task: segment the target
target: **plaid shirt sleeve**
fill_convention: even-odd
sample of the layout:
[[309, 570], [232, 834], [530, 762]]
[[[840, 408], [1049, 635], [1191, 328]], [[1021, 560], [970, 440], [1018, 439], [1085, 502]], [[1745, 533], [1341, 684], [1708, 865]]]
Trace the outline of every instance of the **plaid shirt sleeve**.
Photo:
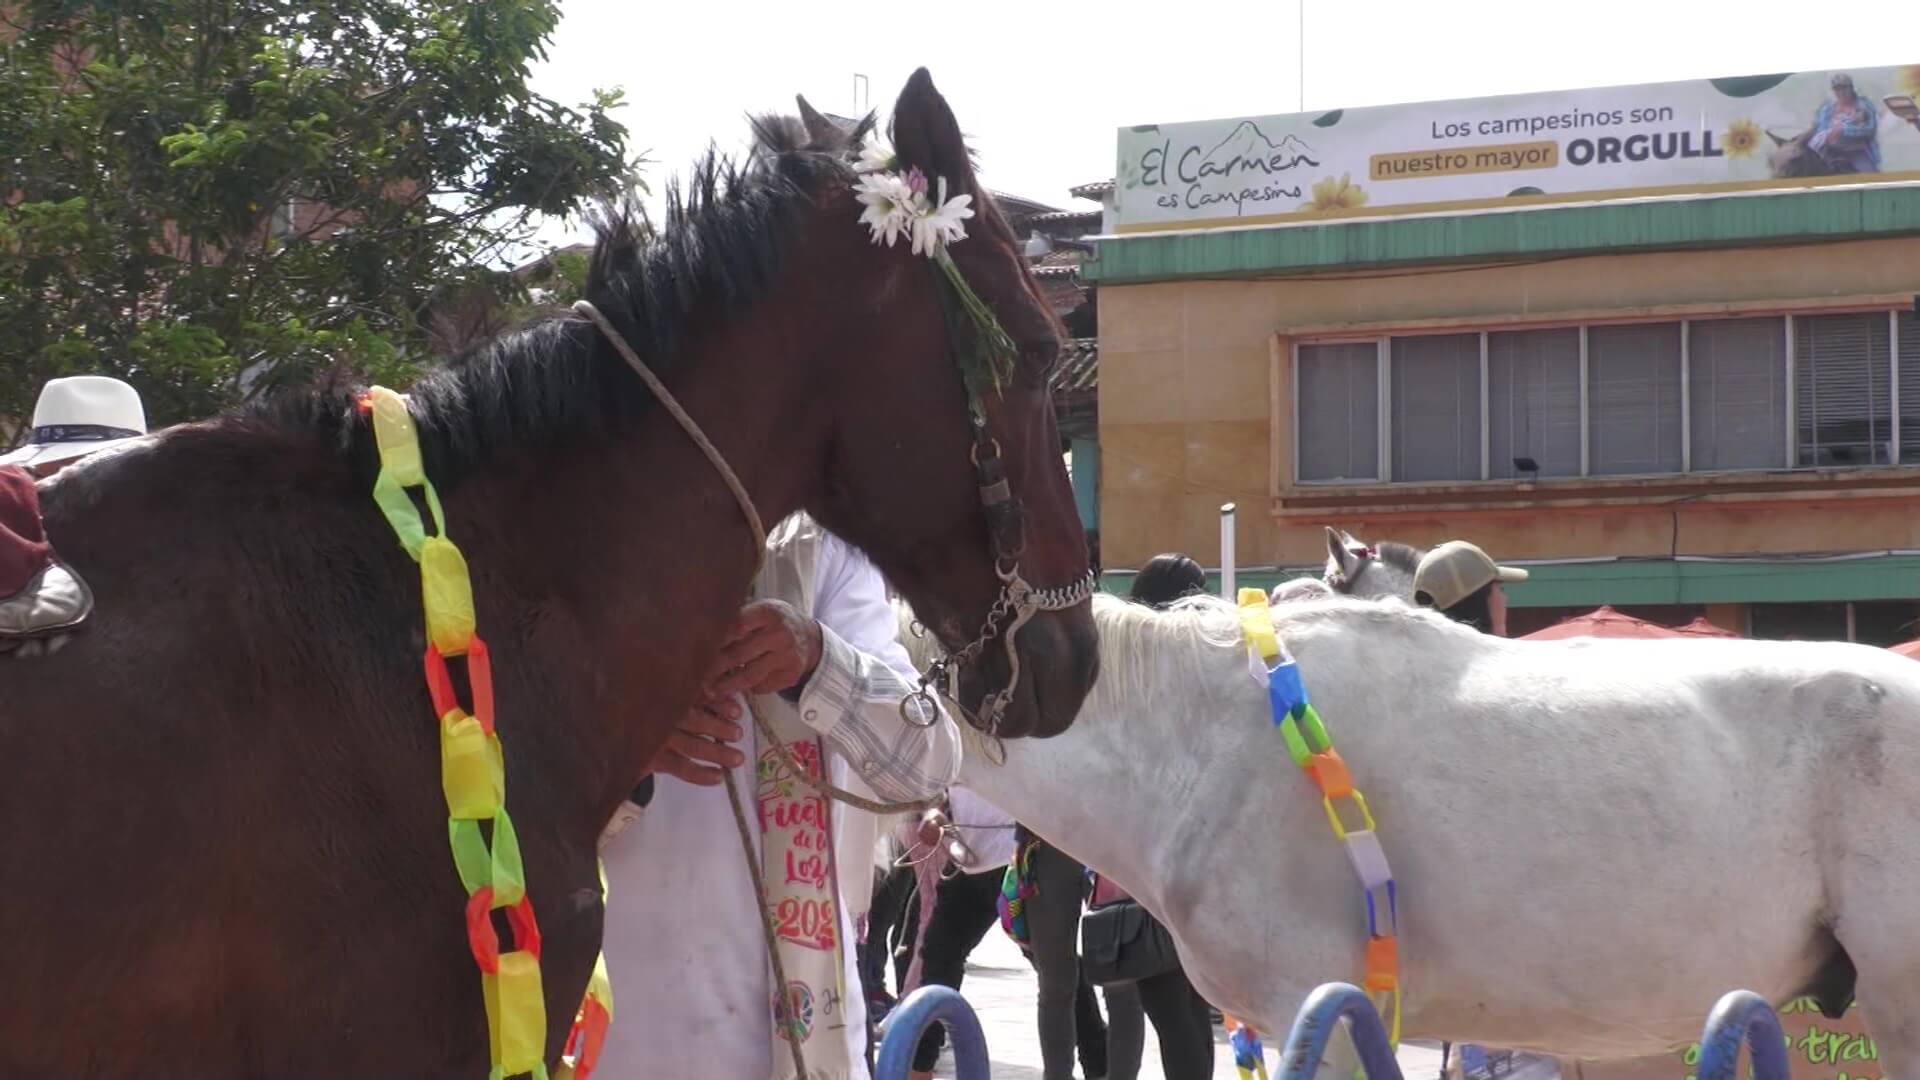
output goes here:
[[898, 638], [898, 622], [880, 574], [861, 554], [830, 535], [824, 538], [816, 571], [815, 619], [822, 625], [823, 650], [817, 669], [800, 694], [799, 709], [804, 722], [827, 738], [869, 788], [883, 800], [917, 800], [944, 793], [958, 775], [961, 753], [959, 730], [939, 700], [909, 699], [919, 681]]

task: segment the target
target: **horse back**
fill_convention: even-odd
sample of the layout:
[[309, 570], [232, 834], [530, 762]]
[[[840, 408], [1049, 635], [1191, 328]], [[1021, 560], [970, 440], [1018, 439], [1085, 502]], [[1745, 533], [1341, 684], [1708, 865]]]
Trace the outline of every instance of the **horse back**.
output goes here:
[[[34, 993], [14, 996], [0, 1014], [0, 1065], [73, 1070], [77, 1044], [92, 1073], [138, 1073], [151, 1060], [229, 1067], [252, 1052], [231, 1042], [300, 1013], [364, 1031], [417, 1012], [406, 1004], [430, 994], [472, 994], [472, 987], [407, 969], [379, 979], [395, 993], [348, 1000], [335, 988], [370, 984], [327, 974], [363, 951], [397, 956], [417, 943], [381, 940], [393, 923], [380, 909], [438, 899], [424, 871], [444, 866], [444, 839], [394, 825], [443, 818], [437, 786], [403, 775], [434, 756], [432, 726], [418, 723], [413, 699], [383, 700], [372, 688], [416, 682], [422, 642], [387, 598], [418, 595], [407, 564], [376, 516], [357, 512], [346, 466], [317, 448], [289, 444], [277, 453], [232, 455], [216, 430], [170, 434], [110, 459], [75, 466], [46, 487], [42, 506], [57, 547], [95, 588], [96, 616], [59, 654], [0, 666], [0, 811], [13, 839], [0, 848], [0, 879], [16, 884], [0, 894], [0, 924], [22, 928], [10, 947], [9, 974]], [[254, 1059], [264, 1073], [295, 1075], [338, 1050], [316, 1025], [312, 1059]], [[465, 949], [451, 920], [447, 949]]]

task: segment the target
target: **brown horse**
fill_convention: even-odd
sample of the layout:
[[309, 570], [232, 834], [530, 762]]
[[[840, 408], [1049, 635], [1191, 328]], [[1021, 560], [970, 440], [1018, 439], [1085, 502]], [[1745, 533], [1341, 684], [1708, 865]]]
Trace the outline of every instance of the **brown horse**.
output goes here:
[[[49, 534], [99, 594], [96, 620], [54, 657], [0, 666], [0, 924], [7, 931], [0, 1011], [0, 1076], [486, 1076], [487, 1029], [448, 842], [434, 724], [419, 662], [424, 646], [418, 574], [373, 503], [374, 447], [347, 386], [163, 433], [71, 468], [42, 488]], [[1088, 565], [1046, 389], [1060, 331], [974, 171], [952, 112], [922, 70], [903, 89], [892, 120], [899, 159], [972, 195], [980, 212], [950, 254], [1022, 354], [975, 433], [935, 270], [904, 247], [874, 247], [857, 219], [850, 162], [867, 128], [848, 135], [803, 107], [804, 121], [764, 120], [750, 165], [702, 164], [653, 237], [618, 216], [601, 229], [586, 294], [663, 378], [737, 471], [769, 524], [800, 508], [868, 552], [950, 648], [1008, 624], [1000, 568], [1047, 588], [1083, 580]], [[481, 633], [490, 641], [512, 812], [542, 930], [550, 1060], [557, 1056], [601, 939], [596, 837], [685, 708], [757, 565], [748, 525], [713, 469], [589, 321], [555, 317], [504, 339], [413, 387], [411, 408], [456, 541], [471, 563]], [[1096, 674], [1094, 629], [1085, 603], [1032, 619], [1016, 636], [1022, 671], [999, 728], [1007, 736], [1056, 734], [1070, 723]], [[957, 682], [964, 702], [1007, 687], [1010, 671], [997, 641]], [[983, 510], [996, 446], [1017, 504], [1010, 516]], [[713, 836], [712, 858], [738, 858], [733, 836]]]

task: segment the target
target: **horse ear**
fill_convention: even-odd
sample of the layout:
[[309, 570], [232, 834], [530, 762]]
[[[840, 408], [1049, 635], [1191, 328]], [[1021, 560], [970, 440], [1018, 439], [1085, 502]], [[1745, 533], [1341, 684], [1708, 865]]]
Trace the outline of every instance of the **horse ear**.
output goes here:
[[892, 123], [892, 140], [901, 167], [917, 167], [932, 180], [943, 176], [955, 193], [971, 190], [973, 183], [971, 160], [955, 116], [945, 99], [935, 87], [927, 69], [921, 67], [911, 76], [896, 103]]
[[833, 146], [845, 137], [845, 133], [829, 119], [812, 107], [803, 95], [796, 95], [800, 117], [807, 132], [812, 145], [821, 148]]
[[1330, 562], [1341, 574], [1351, 576], [1358, 566], [1358, 561], [1351, 552], [1347, 544], [1351, 537], [1328, 526], [1325, 530]]

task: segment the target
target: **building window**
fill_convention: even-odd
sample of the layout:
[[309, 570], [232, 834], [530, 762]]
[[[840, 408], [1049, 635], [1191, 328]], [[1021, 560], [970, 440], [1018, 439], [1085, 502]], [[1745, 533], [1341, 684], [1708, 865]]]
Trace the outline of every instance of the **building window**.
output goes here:
[[[1490, 476], [1498, 479], [1579, 476], [1582, 471], [1580, 330], [1573, 328], [1490, 333], [1488, 337], [1488, 435]], [[1522, 463], [1538, 466], [1533, 471], [1519, 468]]]
[[1920, 635], [1920, 600], [1904, 600], [1767, 603], [1755, 604], [1750, 607], [1754, 639], [1820, 641], [1849, 641], [1879, 647], [1887, 647], [1908, 642]]
[[1902, 464], [1920, 464], [1920, 317], [1910, 310], [1897, 313], [1898, 333], [1897, 337], [1900, 437], [1900, 460]]
[[1481, 479], [1481, 401], [1480, 334], [1398, 337], [1390, 340], [1391, 386], [1392, 478], [1397, 481], [1425, 482]]
[[1377, 343], [1369, 342], [1302, 346], [1297, 367], [1297, 472], [1301, 482], [1379, 480], [1379, 368]]
[[1741, 318], [1688, 323], [1688, 364], [1690, 467], [1695, 470], [1779, 469], [1788, 465], [1784, 428], [1786, 419], [1785, 334], [1781, 318]]
[[1849, 640], [1847, 603], [1843, 602], [1802, 602], [1798, 603], [1761, 603], [1750, 606], [1751, 636], [1757, 640], [1844, 641]]
[[1391, 481], [1421, 483], [1600, 476], [1638, 476], [1795, 468], [1856, 468], [1897, 462], [1920, 466], [1920, 320], [1911, 311], [1721, 318], [1443, 334], [1407, 334], [1360, 342], [1301, 344], [1296, 354], [1297, 479], [1304, 483]]
[[1683, 468], [1681, 408], [1681, 323], [1659, 323], [1598, 326], [1589, 330], [1589, 380], [1590, 473], [1597, 475], [1623, 475], [1679, 472]]
[[1854, 641], [1864, 644], [1885, 647], [1906, 643], [1920, 636], [1920, 600], [1887, 600], [1883, 601], [1856, 601], [1851, 604], [1854, 614]]
[[1890, 461], [1892, 418], [1889, 395], [1890, 367], [1889, 319], [1884, 312], [1807, 316], [1794, 319], [1798, 465], [1847, 468]]

